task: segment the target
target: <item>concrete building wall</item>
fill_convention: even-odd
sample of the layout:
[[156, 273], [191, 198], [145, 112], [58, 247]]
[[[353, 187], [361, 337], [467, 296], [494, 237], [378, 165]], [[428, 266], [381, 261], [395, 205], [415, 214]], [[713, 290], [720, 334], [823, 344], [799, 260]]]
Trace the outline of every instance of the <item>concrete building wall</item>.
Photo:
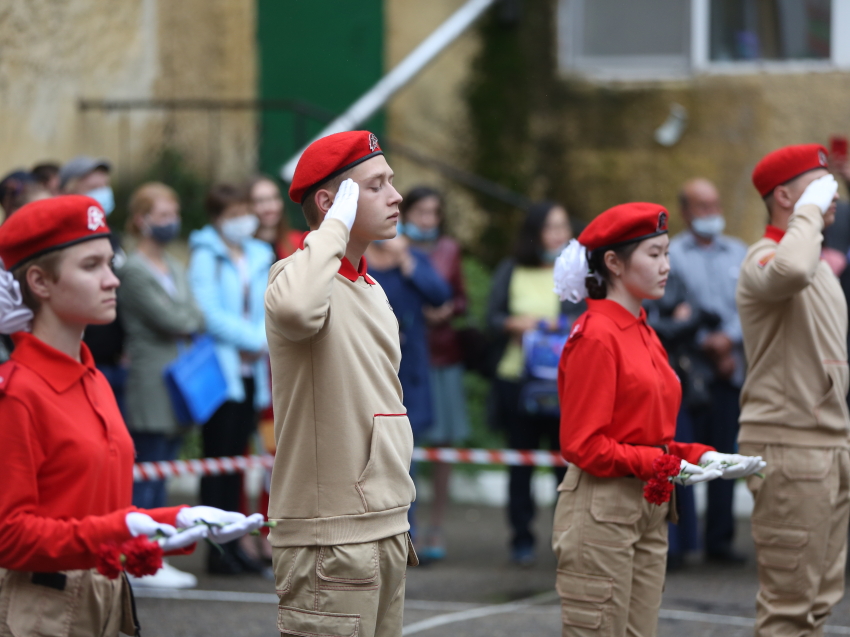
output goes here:
[[[474, 27], [448, 47], [434, 62], [395, 96], [388, 105], [386, 129], [389, 138], [453, 166], [465, 169], [469, 142], [466, 105], [463, 93], [471, 71], [471, 63], [478, 49], [478, 36]], [[385, 0], [386, 70], [392, 69], [397, 64], [467, 0]], [[467, 242], [474, 241], [486, 219], [486, 213], [476, 205], [467, 189], [459, 186], [435, 172], [396, 153], [389, 156], [396, 175], [396, 184], [402, 194], [411, 187], [423, 184], [436, 186], [447, 194], [447, 223], [452, 233]]]
[[[119, 177], [140, 173], [163, 144], [173, 144], [200, 170], [213, 170], [217, 176], [241, 176], [253, 169], [256, 151], [255, 119], [252, 113], [224, 113], [218, 118], [197, 112], [174, 114], [152, 111], [117, 112], [80, 111], [79, 99], [230, 98], [254, 98], [256, 89], [254, 0], [76, 0], [72, 2], [31, 0], [0, 3], [0, 149], [0, 173], [48, 159], [63, 161], [81, 152], [112, 158]], [[218, 130], [217, 139], [211, 144], [209, 132]]]

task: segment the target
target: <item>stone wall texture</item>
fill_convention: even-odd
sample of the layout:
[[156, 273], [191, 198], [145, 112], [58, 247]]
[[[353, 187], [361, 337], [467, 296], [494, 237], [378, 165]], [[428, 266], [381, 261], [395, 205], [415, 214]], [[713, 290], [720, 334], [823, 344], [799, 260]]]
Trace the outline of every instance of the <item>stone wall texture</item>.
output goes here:
[[143, 100], [185, 98], [224, 99], [253, 99], [256, 91], [255, 0], [111, 0], [30, 0], [0, 3], [0, 149], [0, 174], [44, 160], [64, 161], [80, 152], [111, 158], [118, 178], [131, 178], [143, 171], [154, 155], [167, 144], [184, 154], [192, 167], [212, 178], [239, 178], [254, 169], [257, 143], [254, 113], [247, 111], [209, 113], [201, 111], [170, 112], [151, 110], [116, 111], [80, 110], [79, 100]]

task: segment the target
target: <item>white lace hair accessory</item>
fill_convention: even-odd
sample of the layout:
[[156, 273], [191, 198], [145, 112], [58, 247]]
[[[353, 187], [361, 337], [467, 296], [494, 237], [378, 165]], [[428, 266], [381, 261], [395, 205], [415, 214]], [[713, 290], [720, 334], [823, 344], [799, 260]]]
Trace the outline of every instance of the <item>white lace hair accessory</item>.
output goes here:
[[602, 280], [598, 273], [591, 273], [589, 268], [588, 255], [586, 248], [575, 239], [572, 239], [556, 259], [554, 269], [554, 291], [561, 301], [569, 301], [577, 304], [587, 297], [588, 293], [585, 280], [589, 276], [594, 276], [598, 280]]
[[19, 284], [10, 272], [0, 269], [0, 334], [11, 334], [21, 331], [30, 331], [33, 317], [32, 311], [24, 305]]

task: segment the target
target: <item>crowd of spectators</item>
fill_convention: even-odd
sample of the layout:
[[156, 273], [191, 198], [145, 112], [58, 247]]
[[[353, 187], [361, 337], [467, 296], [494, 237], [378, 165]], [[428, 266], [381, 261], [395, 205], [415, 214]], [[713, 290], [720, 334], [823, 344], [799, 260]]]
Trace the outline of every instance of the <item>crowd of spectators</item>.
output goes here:
[[[162, 371], [201, 334], [210, 335], [227, 387], [227, 399], [201, 428], [202, 454], [207, 457], [231, 456], [253, 451], [274, 453], [274, 442], [264, 304], [269, 266], [300, 249], [304, 233], [290, 226], [277, 180], [260, 174], [244, 183], [216, 183], [204, 200], [209, 222], [188, 235], [188, 264], [168, 246], [181, 238], [181, 203], [177, 191], [161, 182], [142, 183], [129, 197], [124, 233], [113, 231], [114, 267], [120, 279], [118, 317], [112, 325], [90, 326], [84, 336], [97, 365], [110, 382], [135, 444], [138, 462], [177, 459], [189, 428], [179, 421], [171, 405]], [[554, 202], [534, 203], [521, 220], [513, 253], [499, 264], [493, 275], [483, 331], [467, 328], [468, 302], [460, 243], [446, 233], [444, 196], [432, 187], [420, 186], [405, 193], [397, 238], [372, 244], [366, 253], [370, 274], [382, 285], [399, 322], [402, 359], [399, 377], [417, 446], [463, 446], [471, 437], [463, 376], [472, 369], [490, 379], [489, 424], [515, 449], [559, 448], [560, 416], [545, 403], [552, 388], [529, 373], [528, 336], [537, 333], [568, 333], [569, 324], [585, 310], [584, 304], [559, 303], [552, 291], [553, 261], [578, 230], [564, 206]], [[723, 234], [725, 223], [719, 193], [707, 179], [693, 179], [681, 187], [680, 210], [686, 229], [669, 244], [672, 271], [664, 299], [646, 305], [650, 322], [658, 332], [685, 387], [679, 420], [678, 440], [708, 443], [722, 452], [735, 452], [739, 394], [745, 371], [735, 297], [737, 273], [746, 250], [742, 242]], [[8, 174], [0, 183], [0, 203], [7, 218], [29, 201], [64, 194], [85, 194], [96, 199], [108, 215], [115, 208], [110, 161], [81, 155], [63, 165], [47, 162]], [[511, 561], [524, 566], [535, 562], [533, 467], [510, 467], [508, 493]], [[704, 537], [707, 557], [725, 563], [739, 563], [744, 559], [734, 551], [733, 480], [710, 483]], [[428, 521], [416, 526], [411, 508], [412, 532], [424, 563], [446, 557], [444, 526], [451, 465], [437, 462], [430, 469], [433, 497]], [[267, 573], [272, 551], [264, 538], [246, 537], [207, 554], [207, 571], [218, 574]], [[247, 509], [241, 474], [202, 477], [199, 502], [227, 510]], [[682, 524], [671, 534], [671, 568], [682, 564], [683, 556], [699, 546], [693, 494], [681, 487]], [[850, 241], [850, 211], [844, 207], [826, 242], [825, 256], [845, 284], [849, 280], [846, 255]], [[142, 508], [164, 507], [167, 497], [165, 481], [136, 482], [133, 503]], [[153, 586], [194, 586], [195, 577], [166, 565]], [[0, 342], [0, 361], [8, 355], [13, 341]], [[264, 513], [268, 499], [264, 492], [255, 506]], [[559, 482], [565, 470], [554, 470]]]

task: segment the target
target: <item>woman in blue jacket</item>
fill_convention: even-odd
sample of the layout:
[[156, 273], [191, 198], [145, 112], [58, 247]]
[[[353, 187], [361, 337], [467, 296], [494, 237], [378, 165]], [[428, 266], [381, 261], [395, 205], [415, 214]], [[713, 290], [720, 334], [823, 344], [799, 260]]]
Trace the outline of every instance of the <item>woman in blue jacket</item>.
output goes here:
[[[270, 404], [270, 396], [265, 323], [264, 295], [273, 254], [267, 243], [253, 238], [258, 226], [258, 218], [251, 213], [247, 193], [236, 186], [223, 184], [214, 187], [207, 196], [206, 205], [210, 223], [202, 229], [191, 234], [189, 242], [191, 253], [189, 268], [190, 287], [203, 314], [207, 331], [215, 340], [216, 352], [228, 386], [228, 399], [202, 428], [204, 456], [211, 457], [242, 455], [256, 427], [258, 411]], [[201, 480], [201, 503], [219, 508], [226, 503], [228, 510], [239, 510], [242, 480], [240, 475], [207, 476]], [[210, 573], [235, 574], [246, 571], [259, 572], [263, 567], [243, 552], [235, 541], [224, 546], [224, 554], [212, 549], [208, 554], [207, 568]]]

